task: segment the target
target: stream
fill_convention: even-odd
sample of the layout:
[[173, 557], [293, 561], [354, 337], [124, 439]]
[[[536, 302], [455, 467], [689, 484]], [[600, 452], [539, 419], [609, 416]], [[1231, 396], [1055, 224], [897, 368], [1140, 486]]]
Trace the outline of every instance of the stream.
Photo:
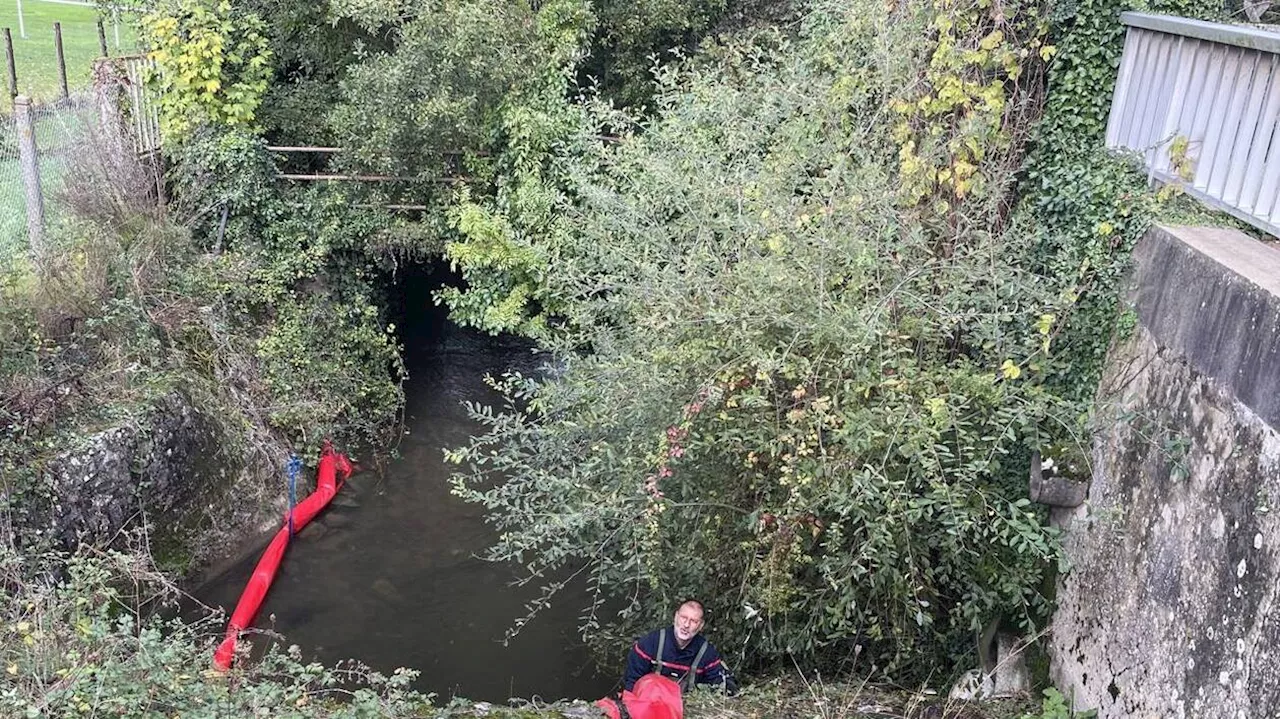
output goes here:
[[[324, 512], [295, 539], [255, 623], [285, 636], [284, 643], [300, 645], [305, 659], [326, 662], [355, 658], [384, 673], [405, 665], [422, 671], [416, 687], [447, 699], [453, 696], [504, 703], [509, 697], [594, 698], [605, 695], [616, 683], [622, 667], [601, 670], [593, 664], [577, 633], [578, 609], [586, 602], [583, 588], [568, 589], [504, 647], [504, 632], [538, 593], [538, 587], [512, 587], [521, 568], [478, 559], [496, 535], [478, 506], [465, 504], [450, 494], [442, 448], [462, 445], [476, 429], [461, 403], [465, 400], [494, 401], [482, 378], [511, 369], [535, 371], [537, 363], [527, 344], [493, 338], [449, 324], [429, 302], [426, 281], [404, 282], [406, 320], [402, 328], [409, 371], [404, 435], [397, 458], [382, 477], [368, 471], [355, 474]], [[231, 611], [257, 560], [260, 547], [193, 591], [197, 599]]]

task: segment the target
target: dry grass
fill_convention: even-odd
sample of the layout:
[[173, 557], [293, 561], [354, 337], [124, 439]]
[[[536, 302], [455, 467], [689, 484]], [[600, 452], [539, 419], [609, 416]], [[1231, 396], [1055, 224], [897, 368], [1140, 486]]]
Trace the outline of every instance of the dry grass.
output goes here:
[[685, 715], [691, 719], [1004, 719], [1021, 716], [1032, 704], [1026, 699], [1016, 699], [980, 703], [950, 702], [935, 693], [906, 691], [849, 680], [828, 682], [794, 673], [754, 684], [734, 698], [702, 693], [689, 697]]
[[[950, 702], [936, 694], [881, 687], [851, 680], [828, 682], [803, 676], [797, 671], [786, 675], [753, 683], [736, 696], [729, 697], [709, 692], [699, 692], [686, 697], [684, 716], [688, 719], [1016, 719], [1034, 709], [1034, 702], [1025, 698], [976, 703]], [[449, 718], [484, 717], [488, 719], [597, 719], [603, 715], [591, 705], [580, 701], [548, 704], [536, 702], [510, 707], [460, 701], [439, 716]]]

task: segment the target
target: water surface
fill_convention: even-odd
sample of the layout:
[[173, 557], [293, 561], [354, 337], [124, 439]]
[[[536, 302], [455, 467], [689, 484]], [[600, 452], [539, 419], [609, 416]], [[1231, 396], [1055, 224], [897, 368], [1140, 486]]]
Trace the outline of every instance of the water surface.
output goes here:
[[[450, 496], [442, 448], [460, 446], [475, 429], [460, 402], [467, 400], [494, 400], [482, 378], [511, 369], [536, 370], [536, 360], [526, 344], [493, 339], [448, 325], [437, 315], [425, 313], [405, 329], [406, 355], [410, 365], [405, 425], [408, 431], [399, 447], [400, 456], [381, 477], [369, 471], [355, 475], [326, 511], [297, 537], [259, 614], [256, 626], [271, 628], [302, 648], [304, 656], [328, 663], [354, 657], [385, 673], [402, 665], [423, 671], [417, 687], [447, 697], [455, 695], [498, 702], [514, 697], [597, 698], [615, 685], [615, 672], [596, 670], [576, 633], [578, 610], [583, 604], [581, 589], [560, 599], [504, 646], [504, 633], [538, 589], [511, 587], [519, 568], [478, 559], [495, 534], [484, 522], [481, 509]], [[257, 560], [255, 551], [195, 592], [200, 601], [232, 609]]]

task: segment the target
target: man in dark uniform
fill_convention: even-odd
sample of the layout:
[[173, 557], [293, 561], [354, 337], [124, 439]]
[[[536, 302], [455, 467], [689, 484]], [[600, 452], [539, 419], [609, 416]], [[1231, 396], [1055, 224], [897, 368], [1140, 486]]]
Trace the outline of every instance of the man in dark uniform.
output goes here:
[[716, 648], [700, 634], [703, 625], [704, 609], [699, 601], [690, 599], [681, 604], [675, 614], [672, 625], [653, 631], [637, 640], [629, 653], [624, 679], [624, 688], [630, 692], [638, 679], [651, 671], [679, 682], [682, 692], [689, 692], [697, 683], [719, 687], [731, 694], [736, 692], [737, 687]]

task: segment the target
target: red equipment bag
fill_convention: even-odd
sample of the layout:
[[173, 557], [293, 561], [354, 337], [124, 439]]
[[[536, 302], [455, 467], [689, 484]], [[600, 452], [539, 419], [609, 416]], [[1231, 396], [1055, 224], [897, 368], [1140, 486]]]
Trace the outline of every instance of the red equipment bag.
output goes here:
[[679, 684], [673, 680], [655, 673], [649, 673], [638, 679], [631, 691], [623, 691], [621, 699], [603, 698], [594, 703], [611, 719], [625, 719], [617, 704], [621, 700], [630, 719], [683, 719], [683, 705]]

